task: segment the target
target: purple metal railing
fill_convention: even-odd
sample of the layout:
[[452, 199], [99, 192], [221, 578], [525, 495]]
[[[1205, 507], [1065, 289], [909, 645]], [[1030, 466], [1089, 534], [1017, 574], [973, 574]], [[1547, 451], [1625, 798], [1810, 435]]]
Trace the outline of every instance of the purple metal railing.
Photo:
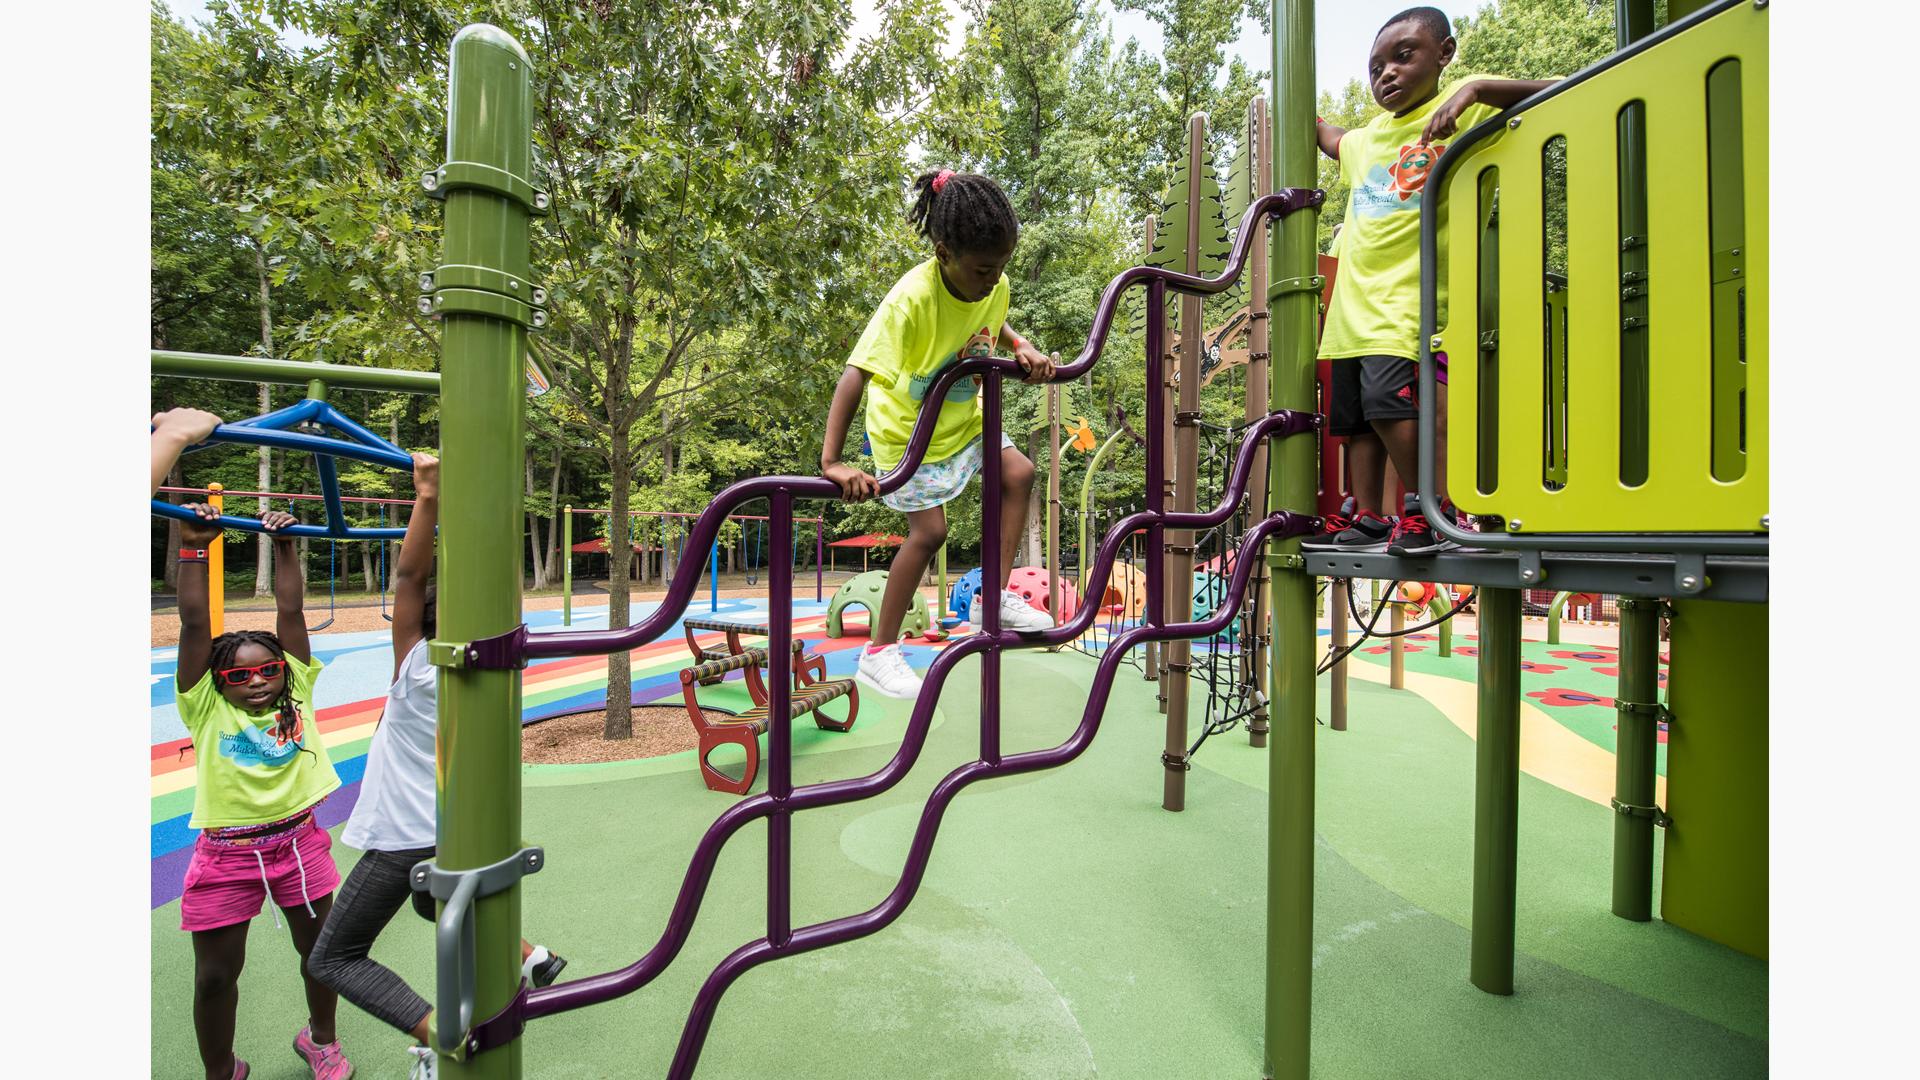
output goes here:
[[[1100, 659], [1081, 723], [1064, 744], [1004, 757], [1000, 749], [1000, 652], [1009, 647], [1046, 647], [1071, 641], [1091, 627], [1099, 605], [1083, 605], [1071, 621], [1048, 630], [1015, 635], [1001, 632], [997, 603], [983, 603], [983, 632], [955, 643], [934, 657], [897, 752], [886, 765], [868, 776], [794, 788], [791, 773], [791, 568], [778, 559], [770, 563], [768, 790], [723, 810], [699, 842], [661, 937], [647, 953], [627, 968], [519, 994], [504, 1012], [476, 1026], [467, 1046], [482, 1051], [515, 1038], [527, 1020], [621, 997], [646, 985], [670, 964], [688, 938], [721, 850], [734, 833], [758, 817], [769, 820], [767, 934], [725, 957], [698, 991], [668, 1076], [690, 1078], [721, 997], [738, 975], [770, 959], [853, 940], [884, 928], [908, 907], [924, 875], [941, 817], [958, 792], [979, 779], [1046, 769], [1074, 760], [1097, 734], [1119, 660], [1144, 642], [1211, 636], [1235, 618], [1252, 568], [1269, 537], [1301, 535], [1318, 527], [1318, 519], [1277, 511], [1254, 525], [1236, 557], [1228, 594], [1234, 601], [1200, 622], [1167, 624], [1160, 562], [1149, 558], [1146, 621], [1118, 637]], [[868, 911], [795, 930], [791, 925], [791, 817], [794, 812], [869, 798], [890, 789], [913, 768], [930, 732], [935, 703], [953, 666], [974, 653], [982, 654], [980, 757], [941, 779], [924, 809], [899, 882], [883, 902]], [[1119, 274], [1102, 295], [1086, 345], [1075, 361], [1057, 368], [1055, 382], [1076, 378], [1099, 360], [1121, 295], [1136, 282], [1146, 285], [1146, 385], [1159, 386], [1163, 361], [1165, 290], [1205, 294], [1223, 292], [1243, 271], [1260, 219], [1320, 204], [1319, 191], [1287, 188], [1249, 206], [1223, 275], [1210, 279], [1139, 266]], [[1147, 509], [1119, 521], [1103, 538], [1087, 580], [1105, 581], [1126, 538], [1144, 529], [1157, 550], [1166, 528], [1206, 529], [1225, 521], [1245, 497], [1256, 449], [1263, 441], [1316, 429], [1320, 416], [1282, 411], [1269, 414], [1245, 432], [1223, 500], [1210, 511], [1183, 514], [1164, 511], [1163, 395], [1147, 394]], [[683, 564], [654, 615], [627, 630], [529, 634], [524, 624], [508, 634], [471, 643], [465, 660], [474, 667], [517, 667], [534, 657], [589, 655], [629, 650], [660, 637], [691, 601], [699, 567]], [[958, 379], [983, 374], [983, 461], [982, 580], [1000, 580], [1001, 378], [1019, 371], [1013, 359], [991, 357], [963, 360], [934, 381], [924, 400], [938, 402]], [[772, 551], [790, 540], [794, 497], [837, 498], [840, 490], [824, 478], [787, 476], [744, 480], [728, 487], [699, 518], [688, 541], [691, 550], [710, 546], [729, 511], [751, 499], [768, 498]], [[898, 489], [924, 459], [938, 408], [919, 415], [902, 462], [879, 482], [882, 494]]]

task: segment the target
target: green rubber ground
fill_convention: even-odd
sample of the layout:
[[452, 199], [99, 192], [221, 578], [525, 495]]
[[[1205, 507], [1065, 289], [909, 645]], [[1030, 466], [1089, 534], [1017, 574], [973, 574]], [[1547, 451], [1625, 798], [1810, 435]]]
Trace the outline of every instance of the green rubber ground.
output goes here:
[[[697, 1073], [704, 1078], [1257, 1079], [1261, 1066], [1267, 761], [1239, 732], [1209, 741], [1189, 776], [1187, 812], [1160, 811], [1162, 723], [1149, 685], [1124, 672], [1098, 739], [1065, 769], [970, 787], [948, 812], [925, 884], [905, 916], [875, 937], [755, 969], [727, 993]], [[1626, 923], [1607, 914], [1611, 812], [1530, 777], [1522, 778], [1517, 994], [1486, 996], [1467, 983], [1473, 744], [1420, 697], [1353, 680], [1351, 731], [1319, 734], [1313, 1061], [1317, 1077], [1751, 1077], [1767, 1073], [1767, 965], [1662, 924]], [[571, 978], [630, 964], [656, 941], [696, 838], [732, 797], [705, 790], [687, 756], [636, 767], [528, 769], [525, 833], [549, 852], [549, 868], [527, 882], [527, 934], [569, 957]], [[603, 1007], [535, 1021], [525, 1037], [529, 1077], [663, 1077], [698, 982], [723, 955], [764, 930], [764, 830], [752, 827], [723, 856], [690, 942], [667, 974], [642, 991]], [[796, 822], [795, 924], [868, 909], [892, 887], [926, 791], [977, 750], [978, 667], [970, 660], [949, 681], [940, 722], [910, 779], [877, 800], [800, 815]], [[255, 922], [236, 1047], [261, 1080], [308, 1075], [289, 1047], [305, 1016], [292, 945], [264, 916]], [[1006, 750], [1054, 745], [1078, 722], [1093, 662], [1074, 654], [1006, 656]], [[153, 1075], [198, 1076], [190, 1013], [191, 958], [175, 902], [152, 912]], [[796, 758], [800, 783], [869, 773], [890, 758], [906, 710], [877, 696], [862, 700], [860, 731], [889, 738]], [[404, 1037], [342, 1002], [339, 1031], [362, 1077], [405, 1076]], [[397, 918], [375, 953], [423, 989], [431, 985], [429, 928], [408, 911]], [[357, 853], [335, 847], [344, 874]]]

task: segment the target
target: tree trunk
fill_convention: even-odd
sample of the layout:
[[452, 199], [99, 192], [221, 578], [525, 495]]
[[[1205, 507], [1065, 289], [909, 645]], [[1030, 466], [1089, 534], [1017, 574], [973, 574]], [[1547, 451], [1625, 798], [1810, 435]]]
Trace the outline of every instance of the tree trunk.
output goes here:
[[[273, 327], [271, 311], [270, 280], [263, 247], [257, 242], [253, 245], [258, 279], [258, 309], [261, 345], [265, 356], [274, 357]], [[270, 543], [256, 543], [256, 577], [253, 595], [258, 598], [271, 596]], [[271, 491], [271, 450], [265, 445], [258, 447], [257, 479], [260, 491]], [[264, 415], [272, 409], [270, 384], [260, 383], [258, 387], [259, 414]]]
[[563, 454], [563, 444], [556, 439], [554, 450], [553, 466], [550, 484], [550, 502], [554, 513], [553, 524], [548, 530], [546, 554], [546, 577], [549, 582], [561, 580], [563, 576], [561, 564], [560, 538], [563, 530], [563, 523], [561, 515], [565, 512], [561, 502], [561, 485]]
[[[678, 532], [676, 519], [664, 516], [661, 520], [664, 540], [662, 546], [660, 580], [663, 587], [672, 581], [677, 565], [675, 542]], [[674, 466], [674, 459], [670, 424], [664, 424], [661, 438], [662, 488], [669, 488]]]
[[534, 494], [533, 453], [530, 446], [524, 454], [528, 525], [533, 587], [536, 591], [546, 588], [546, 572], [544, 563], [539, 519], [532, 509]]
[[358, 551], [361, 563], [362, 575], [367, 593], [375, 593], [378, 588], [375, 554], [371, 543], [349, 545], [350, 549]]
[[[167, 525], [165, 555], [163, 562], [163, 581], [168, 591], [177, 593], [178, 571], [177, 553], [182, 546], [180, 531], [180, 523], [175, 519], [167, 518]], [[167, 485], [177, 487], [184, 486], [180, 464], [176, 461], [168, 475]]]
[[[611, 480], [610, 514], [607, 532], [609, 547], [609, 629], [617, 630], [629, 626], [630, 600], [629, 568], [631, 561], [630, 519], [627, 512], [631, 483], [631, 450], [627, 431], [616, 426], [611, 433], [609, 453]], [[603, 728], [603, 739], [622, 740], [632, 738], [630, 653], [622, 651], [609, 655], [606, 719]], [[609, 400], [619, 400], [609, 393]]]

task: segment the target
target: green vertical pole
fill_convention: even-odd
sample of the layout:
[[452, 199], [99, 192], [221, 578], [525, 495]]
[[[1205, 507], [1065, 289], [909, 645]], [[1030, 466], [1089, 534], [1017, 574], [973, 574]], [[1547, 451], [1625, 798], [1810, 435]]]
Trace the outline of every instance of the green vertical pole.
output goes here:
[[[950, 597], [948, 590], [947, 547], [944, 542], [938, 550], [937, 557], [938, 590], [936, 598], [936, 609], [943, 618], [948, 610], [946, 606]], [[939, 618], [935, 619], [935, 625], [939, 626]], [[955, 613], [957, 617], [961, 613]]]
[[563, 509], [563, 586], [563, 626], [571, 626], [572, 586], [572, 508], [568, 506]]
[[[1272, 546], [1271, 604], [1273, 622], [1269, 796], [1270, 802], [1264, 1076], [1297, 1080], [1308, 1076], [1310, 1059], [1314, 842], [1315, 658], [1314, 581], [1305, 571], [1297, 537]], [[1316, 186], [1314, 11], [1312, 0], [1273, 0], [1273, 179], [1275, 188]], [[1314, 370], [1318, 314], [1317, 294], [1298, 290], [1281, 293], [1272, 303], [1271, 406], [1310, 412], [1317, 410]], [[1309, 436], [1281, 439], [1271, 456], [1268, 489], [1275, 507], [1311, 514], [1316, 508], [1317, 442]], [[1316, 210], [1301, 210], [1282, 219], [1271, 231], [1270, 283], [1304, 279], [1316, 273]]]
[[1561, 644], [1561, 622], [1564, 608], [1572, 593], [1562, 591], [1557, 593], [1548, 610], [1546, 644]]
[[[1655, 800], [1659, 643], [1659, 606], [1658, 601], [1623, 597], [1620, 602], [1618, 704], [1640, 706], [1618, 709], [1615, 802], [1626, 807], [1653, 807]], [[1616, 813], [1613, 848], [1612, 910], [1615, 915], [1634, 921], [1651, 920], [1655, 823], [1649, 814]]]
[[1452, 656], [1452, 622], [1446, 615], [1451, 609], [1451, 598], [1441, 599], [1447, 593], [1440, 593], [1435, 596], [1428, 606], [1428, 616], [1437, 623], [1438, 648], [1437, 655], [1443, 659]]
[[[511, 297], [477, 288], [442, 290], [433, 297], [443, 318], [441, 419], [443, 492], [440, 532], [440, 636], [455, 644], [509, 632], [521, 622], [520, 535], [523, 498], [519, 476], [524, 446], [522, 368], [528, 347], [528, 327], [501, 315]], [[525, 286], [529, 281], [529, 209], [514, 198], [454, 180], [462, 172], [501, 187], [515, 180], [528, 185], [532, 179], [529, 61], [518, 41], [496, 27], [476, 23], [460, 30], [451, 43], [442, 267], [480, 268]], [[474, 869], [504, 860], [521, 848], [520, 722], [521, 672], [444, 666], [440, 672], [438, 864], [444, 870]], [[475, 901], [476, 959], [474, 1022], [495, 1016], [510, 1002], [520, 982], [521, 890], [517, 885]], [[439, 1071], [445, 1077], [519, 1077], [522, 1067], [518, 1040], [468, 1059], [442, 1057]]]
[[1521, 648], [1521, 592], [1515, 589], [1481, 588], [1478, 603], [1480, 641], [1476, 749], [1475, 822], [1470, 973], [1471, 983], [1488, 993], [1512, 994], [1515, 933]]

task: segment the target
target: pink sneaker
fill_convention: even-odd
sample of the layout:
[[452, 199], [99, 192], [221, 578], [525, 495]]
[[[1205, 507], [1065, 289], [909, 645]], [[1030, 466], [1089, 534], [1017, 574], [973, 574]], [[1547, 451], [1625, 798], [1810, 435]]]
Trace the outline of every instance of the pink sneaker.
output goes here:
[[354, 1067], [346, 1058], [341, 1044], [337, 1041], [324, 1045], [316, 1043], [311, 1036], [310, 1027], [303, 1027], [294, 1040], [293, 1047], [297, 1055], [312, 1069], [315, 1080], [347, 1080], [354, 1075]]

